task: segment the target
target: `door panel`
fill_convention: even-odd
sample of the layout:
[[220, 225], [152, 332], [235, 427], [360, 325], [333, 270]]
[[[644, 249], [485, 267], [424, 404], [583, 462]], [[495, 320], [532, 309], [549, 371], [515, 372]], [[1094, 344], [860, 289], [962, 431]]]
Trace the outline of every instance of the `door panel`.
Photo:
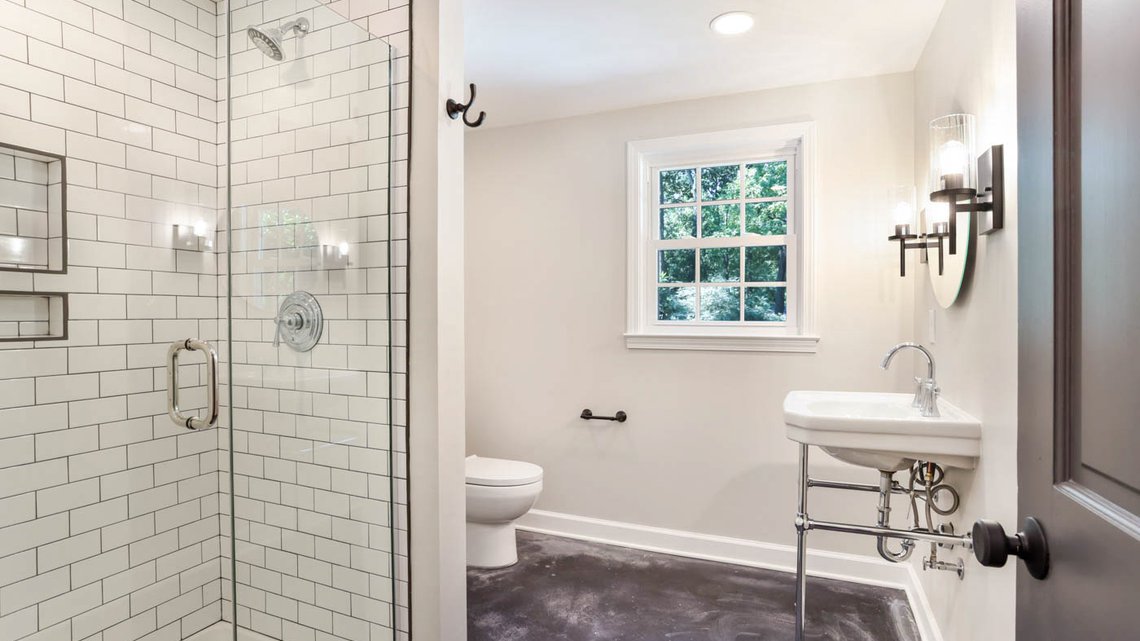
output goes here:
[[[1136, 243], [1140, 236], [1140, 217], [1135, 214], [1135, 184], [1140, 175], [1140, 83], [1134, 63], [1140, 59], [1140, 42], [1131, 36], [1140, 22], [1140, 3], [1133, 1], [1084, 0], [1073, 29], [1078, 31], [1080, 162], [1079, 190], [1080, 206], [1080, 352], [1077, 377], [1081, 408], [1074, 427], [1074, 479], [1133, 512], [1139, 511], [1140, 465], [1135, 464], [1140, 445], [1140, 372], [1136, 350], [1121, 347], [1140, 346], [1140, 290], [1136, 283], [1140, 268]], [[1092, 424], [1096, 429], [1081, 429]]]
[[1119, 640], [1134, 638], [1140, 622], [1140, 476], [1140, 346], [1140, 221], [1132, 201], [1140, 171], [1140, 40], [1134, 36], [1140, 4], [1130, 0], [1028, 0], [1018, 4], [1019, 148], [1019, 503], [1022, 516], [1038, 516], [1044, 524], [1051, 550], [1051, 573], [1044, 582], [1032, 580], [1022, 569], [1018, 583], [1018, 637], [1022, 639]]

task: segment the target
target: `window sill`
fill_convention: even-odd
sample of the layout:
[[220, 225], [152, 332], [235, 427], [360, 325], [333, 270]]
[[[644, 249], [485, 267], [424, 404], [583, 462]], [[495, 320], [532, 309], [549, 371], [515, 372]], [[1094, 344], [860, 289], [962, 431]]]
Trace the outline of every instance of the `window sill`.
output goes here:
[[780, 352], [795, 353], [816, 353], [820, 336], [788, 335], [698, 335], [651, 333], [626, 333], [625, 338], [627, 348], [633, 349], [720, 351]]

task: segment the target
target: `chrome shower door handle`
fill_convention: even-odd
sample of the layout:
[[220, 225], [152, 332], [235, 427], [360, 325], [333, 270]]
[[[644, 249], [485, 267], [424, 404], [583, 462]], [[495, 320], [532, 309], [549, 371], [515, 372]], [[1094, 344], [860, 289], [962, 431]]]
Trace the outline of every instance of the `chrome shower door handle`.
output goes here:
[[[217, 371], [218, 359], [216, 350], [208, 342], [198, 339], [191, 338], [172, 343], [167, 352], [167, 383], [168, 415], [174, 423], [192, 430], [205, 429], [215, 426], [219, 413], [218, 384]], [[187, 417], [182, 414], [179, 405], [179, 390], [178, 357], [182, 350], [205, 352], [206, 356], [207, 382], [207, 417], [194, 416]]]

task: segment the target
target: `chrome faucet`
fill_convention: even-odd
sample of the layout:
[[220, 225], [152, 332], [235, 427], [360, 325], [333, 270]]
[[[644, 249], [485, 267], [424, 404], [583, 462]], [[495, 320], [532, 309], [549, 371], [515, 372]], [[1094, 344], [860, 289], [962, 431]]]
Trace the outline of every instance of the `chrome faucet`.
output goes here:
[[926, 357], [928, 368], [926, 378], [915, 377], [917, 387], [911, 406], [921, 409], [922, 417], [940, 417], [937, 401], [940, 391], [935, 378], [935, 360], [930, 351], [922, 345], [911, 342], [904, 342], [893, 347], [885, 355], [880, 365], [883, 370], [887, 370], [895, 354], [906, 348], [911, 348], [919, 351]]

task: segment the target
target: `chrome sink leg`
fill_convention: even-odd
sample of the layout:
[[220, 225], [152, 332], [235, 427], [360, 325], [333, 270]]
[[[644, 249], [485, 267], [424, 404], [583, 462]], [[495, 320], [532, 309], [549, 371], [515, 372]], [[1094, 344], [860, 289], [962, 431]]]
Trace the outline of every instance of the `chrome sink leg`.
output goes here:
[[795, 641], [804, 641], [805, 635], [806, 566], [806, 536], [808, 527], [807, 498], [809, 481], [808, 466], [808, 445], [801, 442], [799, 456], [799, 480], [797, 514], [796, 518], [797, 542], [797, 558], [795, 612]]

